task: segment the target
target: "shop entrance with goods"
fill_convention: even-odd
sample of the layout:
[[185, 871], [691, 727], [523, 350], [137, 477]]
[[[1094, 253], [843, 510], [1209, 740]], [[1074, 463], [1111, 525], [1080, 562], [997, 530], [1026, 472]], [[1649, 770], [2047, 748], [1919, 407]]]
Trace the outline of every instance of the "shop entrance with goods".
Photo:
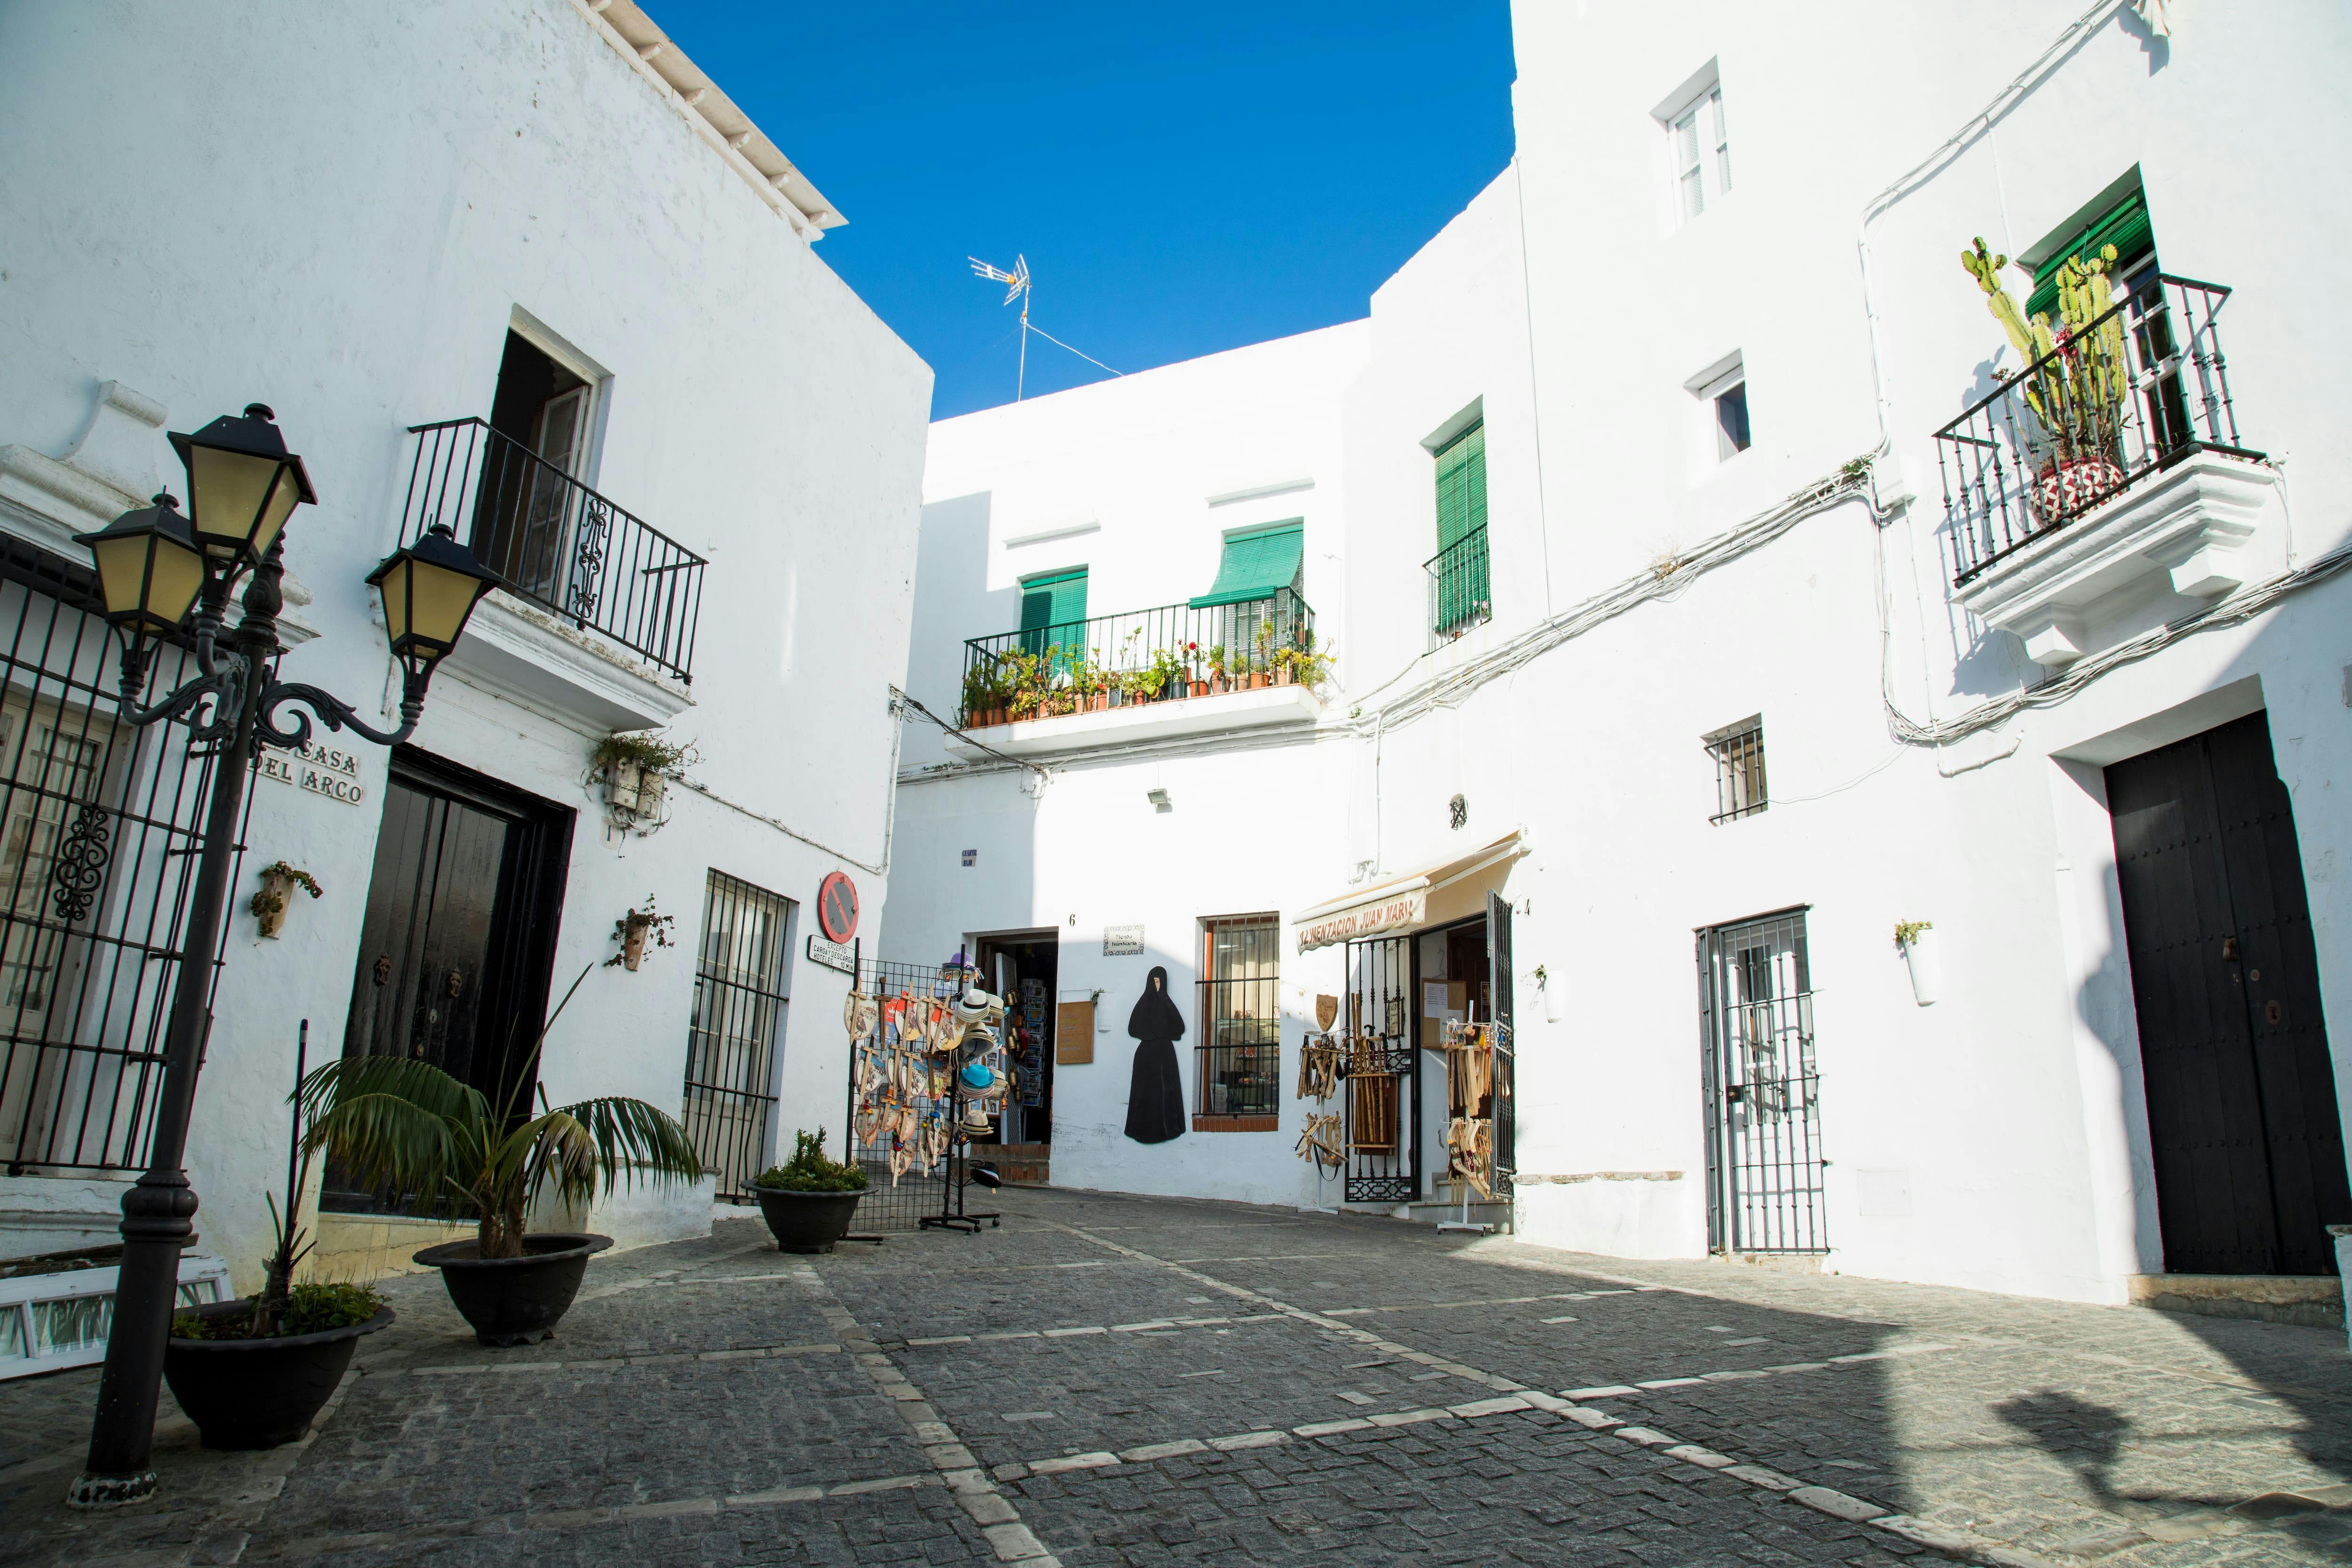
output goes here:
[[1493, 1204], [1507, 1214], [1514, 1151], [1509, 904], [1489, 892], [1485, 914], [1435, 927], [1346, 942], [1346, 995], [1318, 1002], [1318, 1029], [1305, 1039], [1297, 1094], [1316, 1101], [1297, 1150], [1321, 1174], [1340, 1177], [1339, 1201], [1349, 1205], [1447, 1205], [1457, 1209], [1456, 1223], [1468, 1223], [1470, 1206]]
[[976, 938], [971, 950], [982, 983], [1005, 1001], [1004, 1046], [1015, 1079], [993, 1137], [999, 1147], [987, 1150], [988, 1136], [975, 1138], [974, 1150], [992, 1158], [1004, 1181], [1045, 1185], [1049, 1182], [1058, 969], [1058, 932], [1046, 930]]

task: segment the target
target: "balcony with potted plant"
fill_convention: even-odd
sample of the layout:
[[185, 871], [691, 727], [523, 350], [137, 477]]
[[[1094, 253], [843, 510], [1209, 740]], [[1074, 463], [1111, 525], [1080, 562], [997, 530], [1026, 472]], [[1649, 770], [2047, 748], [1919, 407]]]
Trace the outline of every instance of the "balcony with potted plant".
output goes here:
[[1261, 597], [1213, 605], [1177, 604], [967, 639], [959, 723], [971, 735], [950, 735], [949, 748], [960, 756], [1037, 754], [1124, 742], [1273, 725], [1311, 725], [1322, 710], [1321, 692], [1332, 674], [1332, 653], [1317, 644], [1312, 610], [1297, 592], [1284, 587]]
[[1961, 258], [2024, 364], [1936, 435], [1957, 600], [1974, 616], [2022, 638], [2029, 657], [2045, 667], [2063, 667], [2155, 621], [2219, 600], [2282, 562], [2278, 471], [2239, 432], [2216, 319], [2231, 289], [2152, 270], [2126, 287], [2116, 275], [2114, 245], [2064, 261], [2055, 274], [2058, 317], [2022, 314], [2000, 280], [2008, 258], [1990, 254], [1980, 237]]

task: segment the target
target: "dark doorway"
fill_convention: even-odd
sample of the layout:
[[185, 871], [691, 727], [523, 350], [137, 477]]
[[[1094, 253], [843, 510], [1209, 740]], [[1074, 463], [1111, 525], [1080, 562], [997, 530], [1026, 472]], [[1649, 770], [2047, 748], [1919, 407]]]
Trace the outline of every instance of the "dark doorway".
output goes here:
[[2265, 715], [2258, 713], [2105, 769], [2142, 1056], [2165, 1268], [2172, 1273], [2326, 1275], [2336, 1271], [2326, 1224], [2352, 1221], [2352, 1207], [2297, 840], [2287, 791], [2276, 774]]
[[[560, 921], [573, 812], [404, 746], [394, 754], [363, 922], [344, 1046], [345, 1056], [397, 1055], [430, 1062], [501, 1103], [536, 1076], [535, 1037], [549, 1003], [550, 971]], [[331, 1162], [320, 1205], [334, 1212], [409, 1212], [415, 1198], [363, 1191]]]
[[973, 950], [983, 984], [1006, 998], [1010, 1056], [1019, 1079], [995, 1137], [1002, 1142], [1034, 1150], [1026, 1159], [1042, 1167], [1050, 1156], [1053, 1082], [1058, 997], [1058, 935], [1051, 931], [977, 940]]
[[531, 598], [571, 610], [580, 596], [593, 592], [589, 567], [573, 560], [573, 542], [584, 534], [600, 538], [606, 524], [585, 481], [593, 432], [595, 386], [519, 334], [509, 331], [488, 421], [496, 437], [484, 458], [481, 497], [470, 543], [477, 555]]

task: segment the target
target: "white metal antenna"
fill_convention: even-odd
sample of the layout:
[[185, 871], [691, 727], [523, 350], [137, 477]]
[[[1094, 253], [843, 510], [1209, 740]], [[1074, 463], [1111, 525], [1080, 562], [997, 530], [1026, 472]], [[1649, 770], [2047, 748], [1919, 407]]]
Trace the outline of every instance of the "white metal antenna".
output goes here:
[[1003, 304], [1009, 304], [1018, 298], [1022, 303], [1020, 359], [1016, 378], [1016, 403], [1021, 401], [1025, 384], [1025, 360], [1026, 342], [1030, 327], [1029, 317], [1033, 283], [1024, 255], [1016, 255], [1016, 268], [1010, 273], [975, 258], [968, 258], [976, 275], [990, 280], [1005, 283], [1009, 288]]
[[1009, 272], [975, 258], [968, 258], [976, 277], [1008, 285], [1003, 303], [1008, 305], [1017, 299], [1022, 302], [1020, 365], [1016, 381], [1016, 402], [1021, 401], [1025, 386], [1025, 363], [1027, 336], [1032, 332], [1118, 377], [1126, 374], [1066, 344], [1031, 322], [1029, 307], [1034, 297], [1034, 283], [1024, 256], [1017, 256], [1015, 268]]

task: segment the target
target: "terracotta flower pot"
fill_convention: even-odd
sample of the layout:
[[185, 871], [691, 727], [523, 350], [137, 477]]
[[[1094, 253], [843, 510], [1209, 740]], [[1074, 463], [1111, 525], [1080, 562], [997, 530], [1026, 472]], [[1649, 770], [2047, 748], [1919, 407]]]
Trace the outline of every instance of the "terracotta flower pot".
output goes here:
[[1228, 678], [1221, 672], [1213, 677], [1210, 685], [1211, 694], [1223, 694], [1232, 689]]
[[1188, 684], [1188, 695], [1195, 699], [1211, 694], [1211, 682], [1194, 678]]
[[1278, 686], [1287, 686], [1295, 683], [1295, 675], [1293, 669], [1287, 664], [1277, 668], [1274, 674], [1274, 683]]
[[1267, 683], [1267, 677], [1264, 671], [1252, 671], [1248, 678], [1247, 689], [1255, 690], [1264, 689]]

